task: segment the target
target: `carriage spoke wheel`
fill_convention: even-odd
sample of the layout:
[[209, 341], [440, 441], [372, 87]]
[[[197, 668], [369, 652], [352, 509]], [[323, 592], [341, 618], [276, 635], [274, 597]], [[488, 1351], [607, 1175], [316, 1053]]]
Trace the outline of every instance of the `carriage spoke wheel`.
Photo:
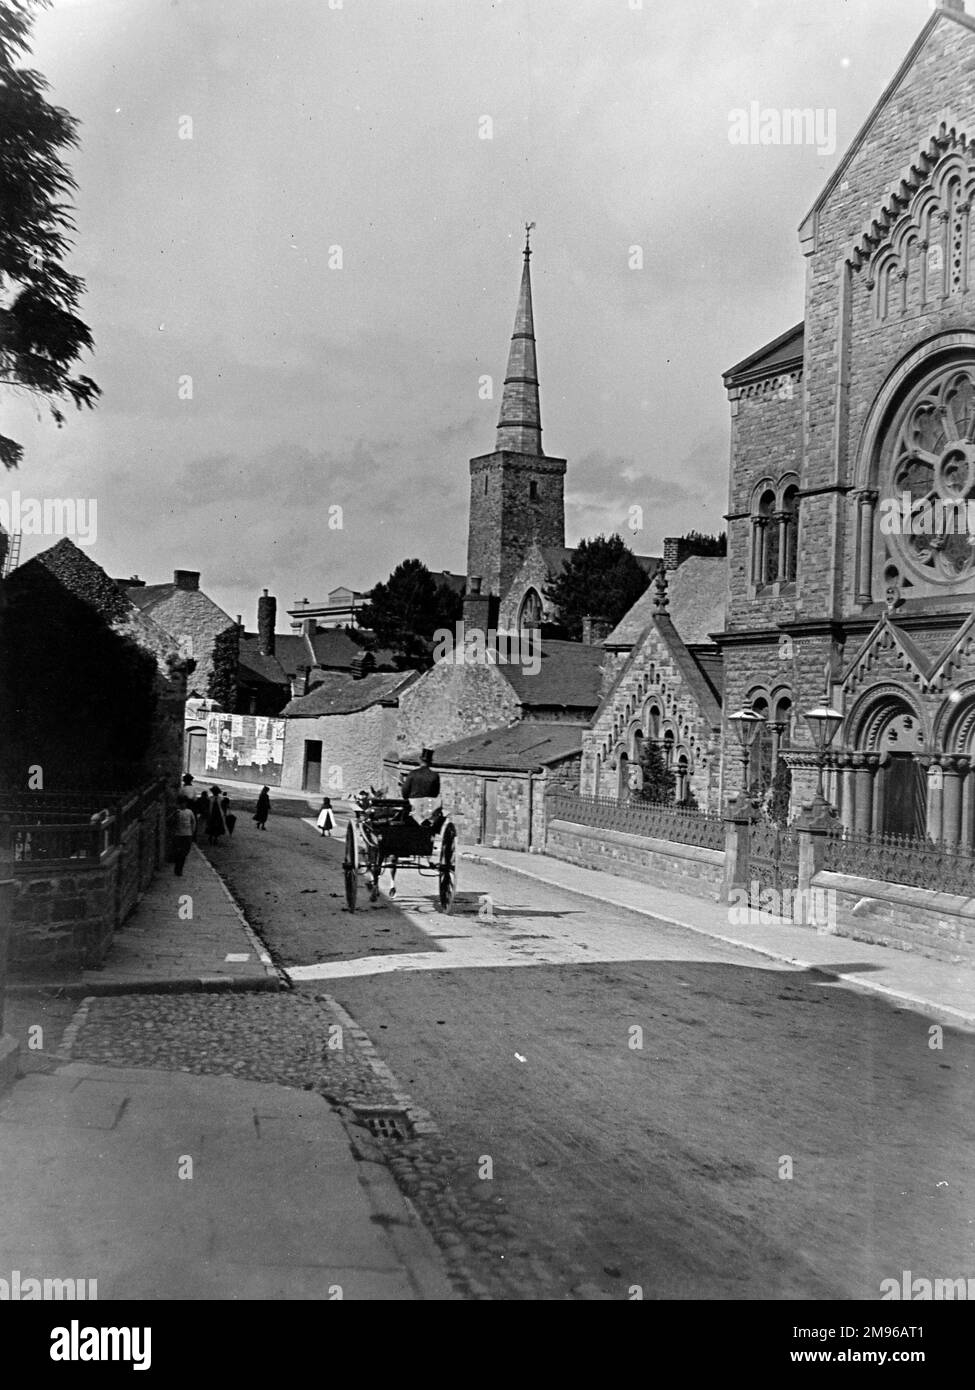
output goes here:
[[349, 823], [346, 834], [345, 845], [345, 855], [343, 866], [346, 901], [349, 912], [355, 912], [358, 892], [358, 845], [354, 825]]
[[457, 875], [456, 829], [451, 823], [444, 828], [442, 837], [439, 864], [439, 900], [441, 909], [446, 915], [451, 913], [456, 895]]

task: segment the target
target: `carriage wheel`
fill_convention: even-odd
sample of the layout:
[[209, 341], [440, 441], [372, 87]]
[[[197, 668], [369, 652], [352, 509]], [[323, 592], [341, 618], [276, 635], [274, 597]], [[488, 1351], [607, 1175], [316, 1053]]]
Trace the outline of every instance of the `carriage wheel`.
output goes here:
[[343, 866], [346, 902], [350, 912], [355, 913], [358, 889], [358, 845], [354, 825], [350, 822], [347, 827], [345, 843], [345, 855]]
[[456, 893], [457, 877], [456, 830], [453, 824], [448, 823], [443, 830], [439, 864], [439, 899], [441, 911], [447, 914], [451, 913]]

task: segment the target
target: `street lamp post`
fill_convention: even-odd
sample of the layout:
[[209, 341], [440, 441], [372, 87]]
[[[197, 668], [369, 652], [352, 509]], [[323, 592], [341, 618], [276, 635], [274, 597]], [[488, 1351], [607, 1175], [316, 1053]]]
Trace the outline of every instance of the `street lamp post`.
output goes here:
[[766, 725], [766, 719], [748, 705], [729, 717], [729, 722], [734, 729], [739, 743], [742, 766], [742, 784], [741, 797], [747, 797], [748, 787], [748, 770], [752, 749], [761, 729]]
[[831, 707], [821, 706], [805, 713], [804, 717], [810, 729], [817, 751], [818, 780], [816, 794], [813, 805], [814, 810], [830, 812], [832, 808], [824, 796], [824, 772], [828, 750], [843, 721], [843, 714]]

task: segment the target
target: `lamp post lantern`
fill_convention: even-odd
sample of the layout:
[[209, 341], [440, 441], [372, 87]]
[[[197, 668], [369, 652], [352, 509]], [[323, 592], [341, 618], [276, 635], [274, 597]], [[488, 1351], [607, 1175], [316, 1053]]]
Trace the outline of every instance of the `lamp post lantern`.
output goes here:
[[843, 721], [843, 714], [831, 707], [821, 706], [805, 713], [804, 717], [810, 729], [817, 751], [818, 777], [815, 806], [829, 806], [824, 796], [824, 772], [828, 750]]
[[748, 770], [752, 749], [761, 729], [766, 725], [766, 719], [748, 705], [729, 717], [729, 722], [734, 730], [739, 743], [742, 766], [742, 785], [741, 796], [746, 797], [748, 790]]

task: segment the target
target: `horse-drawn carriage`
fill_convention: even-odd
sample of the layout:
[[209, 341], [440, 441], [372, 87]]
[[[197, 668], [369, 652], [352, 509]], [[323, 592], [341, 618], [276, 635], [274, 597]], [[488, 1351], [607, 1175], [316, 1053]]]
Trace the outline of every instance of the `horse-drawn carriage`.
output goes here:
[[380, 896], [379, 881], [385, 867], [390, 866], [394, 882], [391, 895], [395, 895], [395, 871], [401, 867], [416, 869], [420, 875], [438, 878], [438, 899], [441, 911], [450, 914], [455, 899], [457, 876], [457, 837], [455, 825], [440, 812], [431, 820], [419, 824], [412, 817], [408, 800], [383, 798], [371, 791], [352, 798], [353, 812], [346, 833], [343, 867], [346, 899], [349, 911], [355, 912], [361, 875], [365, 875], [368, 881], [370, 902], [376, 902]]

